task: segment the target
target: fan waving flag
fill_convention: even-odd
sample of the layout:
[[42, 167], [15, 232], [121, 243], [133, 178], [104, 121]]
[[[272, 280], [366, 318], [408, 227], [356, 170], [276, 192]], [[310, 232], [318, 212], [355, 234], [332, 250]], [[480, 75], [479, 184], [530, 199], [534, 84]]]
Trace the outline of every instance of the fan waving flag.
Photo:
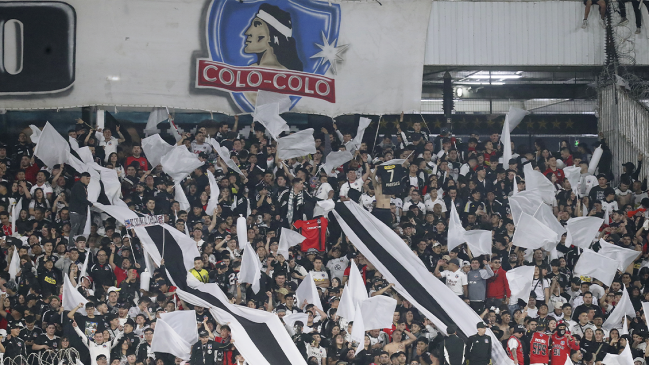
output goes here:
[[[458, 336], [465, 339], [469, 336], [477, 333], [476, 324], [482, 320], [460, 297], [456, 295], [443, 283], [432, 276], [422, 261], [394, 231], [356, 203], [349, 201], [337, 203], [333, 213], [344, 232], [352, 243], [394, 287], [398, 293], [411, 303], [425, 316], [433, 322], [444, 334], [448, 325], [455, 324], [459, 327]], [[513, 365], [513, 361], [509, 358], [502, 347], [494, 346], [492, 355], [495, 364], [504, 365]], [[500, 343], [489, 329], [487, 333], [491, 336], [493, 343]]]

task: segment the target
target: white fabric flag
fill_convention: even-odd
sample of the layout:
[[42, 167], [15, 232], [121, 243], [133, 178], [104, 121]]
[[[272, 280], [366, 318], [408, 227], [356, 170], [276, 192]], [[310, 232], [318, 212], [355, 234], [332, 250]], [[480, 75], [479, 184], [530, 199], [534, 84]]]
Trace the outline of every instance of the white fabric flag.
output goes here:
[[556, 242], [559, 242], [563, 234], [566, 233], [566, 229], [565, 229], [554, 215], [552, 208], [546, 204], [541, 204], [538, 209], [534, 217], [540, 221], [548, 227], [557, 234]]
[[555, 199], [556, 193], [556, 189], [550, 180], [548, 180], [540, 171], [533, 170], [533, 169], [530, 163], [524, 165], [524, 171], [526, 186], [526, 190], [534, 191], [538, 191], [543, 201], [548, 204], [552, 204]]
[[175, 183], [180, 183], [193, 171], [204, 164], [204, 162], [200, 161], [197, 156], [189, 151], [186, 146], [182, 145], [183, 146], [176, 146], [169, 152], [162, 157], [160, 161], [163, 171], [171, 177]]
[[349, 145], [349, 151], [353, 153], [355, 151], [359, 149], [366, 129], [371, 123], [371, 119], [363, 117], [361, 117], [359, 121], [359, 127], [358, 125], [356, 136], [354, 137], [352, 141]]
[[451, 209], [449, 223], [449, 227], [447, 237], [448, 250], [450, 251], [457, 247], [465, 242], [465, 238], [464, 235], [466, 231], [463, 227], [459, 215], [455, 206], [455, 204], [451, 204]]
[[[536, 191], [525, 190], [516, 194], [515, 196], [510, 197], [510, 205], [513, 221], [515, 226], [517, 226], [521, 215], [524, 212], [530, 215], [535, 215], [541, 204], [544, 204], [540, 194]], [[516, 184], [513, 185], [517, 186]]]
[[147, 159], [153, 168], [159, 165], [162, 158], [164, 156], [172, 150], [174, 149], [174, 147], [162, 139], [159, 134], [155, 134], [143, 139], [141, 142], [142, 149]]
[[31, 143], [38, 144], [42, 132], [37, 126], [33, 125], [29, 125], [30, 130], [31, 129], [32, 133], [30, 136]]
[[181, 185], [179, 181], [174, 187], [174, 198], [179, 204], [180, 209], [189, 212], [191, 208], [191, 206]]
[[90, 254], [90, 251], [88, 250], [87, 249], [84, 261], [79, 271], [79, 277], [87, 276], [88, 266]]
[[609, 365], [633, 365], [634, 363], [632, 353], [630, 349], [628, 342], [626, 346], [621, 354], [616, 355], [609, 353], [603, 358], [602, 364]]
[[287, 160], [291, 158], [300, 157], [316, 153], [315, 142], [313, 135], [314, 130], [311, 128], [307, 129], [303, 130], [281, 138], [277, 140], [277, 156], [282, 160]]
[[509, 132], [511, 133], [524, 118], [525, 116], [530, 114], [530, 112], [519, 108], [514, 107], [510, 107], [509, 111], [506, 116], [509, 126]]
[[214, 176], [211, 171], [208, 170], [206, 173], [207, 174], [210, 188], [210, 197], [206, 209], [206, 214], [212, 216], [216, 208], [217, 210], [218, 201], [220, 194], [220, 190]]
[[603, 154], [603, 150], [601, 146], [598, 146], [594, 151], [592, 155], [591, 159], [589, 163], [588, 172], [590, 175], [595, 174], [598, 165], [601, 158]]
[[365, 331], [376, 329], [390, 328], [393, 322], [393, 316], [396, 309], [397, 303], [396, 299], [383, 295], [378, 295], [364, 300], [361, 304], [361, 311], [363, 314], [364, 327]]
[[252, 284], [252, 288], [255, 293], [258, 293], [260, 289], [260, 284], [262, 264], [256, 252], [247, 240], [247, 233], [246, 218], [240, 216], [237, 220], [237, 236], [239, 244], [239, 247], [244, 249], [239, 276], [239, 282]]
[[329, 153], [326, 157], [325, 162], [320, 168], [325, 171], [328, 175], [331, 174], [332, 170], [350, 161], [353, 157], [352, 153], [348, 151], [335, 151]]
[[167, 120], [169, 115], [167, 108], [155, 108], [150, 112], [147, 123], [145, 127], [144, 132], [147, 137], [154, 134], [160, 133], [160, 129], [156, 128], [158, 124]]
[[577, 195], [579, 195], [579, 183], [581, 176], [581, 168], [578, 166], [570, 166], [568, 167], [564, 167], [563, 169], [565, 177], [569, 182], [571, 186], [572, 191]]
[[643, 312], [645, 315], [645, 323], [649, 328], [649, 302], [642, 302], [642, 306]]
[[17, 274], [20, 270], [20, 258], [18, 253], [19, 247], [14, 246], [11, 262], [8, 271], [10, 275], [10, 279], [14, 281], [15, 281]]
[[77, 151], [81, 148], [80, 147], [78, 141], [74, 138], [70, 136], [68, 137], [68, 141], [72, 150]]
[[487, 230], [471, 230], [464, 233], [464, 237], [474, 257], [482, 255], [492, 255], [492, 232]]
[[567, 356], [566, 358], [566, 362], [565, 360], [564, 365], [574, 365], [572, 361], [571, 360], [570, 356]]
[[11, 217], [12, 231], [13, 235], [15, 236], [17, 235], [16, 226], [16, 222], [19, 216], [22, 209], [22, 196], [17, 203], [12, 207]]
[[506, 276], [509, 286], [511, 294], [510, 303], [516, 303], [520, 299], [527, 303], [531, 292], [534, 273], [534, 266], [521, 266], [514, 269], [507, 271]]
[[[293, 313], [295, 314], [285, 315], [282, 319], [286, 328], [288, 332], [291, 336], [295, 335], [295, 323], [299, 321], [305, 326], [309, 318], [307, 313]], [[311, 328], [304, 326], [303, 329], [303, 333], [309, 333], [313, 330]]]
[[353, 319], [353, 325], [351, 335], [351, 340], [358, 343], [358, 345], [355, 351], [356, 355], [361, 352], [364, 348], [365, 327], [364, 322], [362, 310], [359, 304], [355, 305], [355, 315]]
[[[352, 295], [345, 295], [346, 292], [351, 291], [349, 288], [349, 283], [346, 283], [343, 288], [343, 293], [341, 296], [337, 312], [336, 314], [342, 318], [349, 320], [353, 320], [355, 312], [355, 307], [353, 302]], [[344, 316], [340, 314], [343, 312]]]
[[275, 103], [278, 104], [278, 109], [279, 115], [290, 111], [291, 106], [292, 102], [289, 95], [268, 91], [262, 90], [257, 91], [256, 107], [264, 105], [271, 104]]
[[509, 161], [512, 157], [511, 140], [509, 123], [508, 119], [509, 115], [507, 115], [504, 122], [502, 131], [501, 136], [501, 140], [503, 144], [503, 166], [508, 166]]
[[85, 316], [87, 313], [85, 309], [85, 304], [89, 301], [72, 285], [69, 279], [68, 275], [64, 275], [63, 293], [62, 297], [63, 305], [64, 310], [72, 310], [80, 304], [84, 304], [84, 306], [77, 310], [77, 312]]
[[87, 211], [86, 220], [82, 234], [84, 236], [89, 236], [91, 232], [91, 219], [92, 219], [91, 215], [91, 211], [90, 207], [87, 207]]
[[618, 328], [618, 329], [622, 327], [623, 320], [626, 321], [626, 316], [630, 316], [632, 318], [636, 318], [636, 312], [632, 303], [629, 296], [628, 292], [623, 285], [623, 293], [621, 298], [609, 316], [603, 324], [602, 327], [610, 331], [614, 328]]
[[289, 258], [289, 248], [302, 243], [306, 238], [306, 237], [299, 233], [292, 230], [286, 228], [282, 228], [278, 247], [278, 254], [282, 254], [287, 261]]
[[289, 132], [290, 128], [285, 120], [280, 115], [279, 109], [280, 107], [278, 103], [270, 103], [272, 104], [258, 105], [257, 104], [254, 115], [254, 120], [260, 122], [266, 129], [273, 139], [277, 140], [279, 135], [284, 132]]
[[34, 152], [34, 156], [40, 159], [47, 167], [51, 168], [57, 164], [66, 163], [70, 149], [68, 142], [60, 135], [52, 125], [47, 122], [40, 135], [39, 142], [36, 146]]
[[515, 230], [513, 240], [513, 244], [519, 247], [530, 249], [535, 249], [549, 246], [557, 242], [557, 234], [540, 221], [527, 213], [522, 213], [518, 224]]
[[599, 229], [604, 221], [602, 218], [586, 216], [588, 217], [578, 217], [569, 219], [566, 225], [567, 235], [565, 243], [568, 247], [571, 245], [582, 248], [589, 248], [593, 240], [598, 233]]
[[598, 253], [613, 259], [618, 263], [618, 270], [624, 272], [639, 256], [642, 252], [617, 246], [600, 239], [599, 243], [601, 248]]
[[175, 332], [179, 334], [191, 344], [195, 343], [199, 340], [198, 331], [196, 324], [196, 312], [193, 310], [185, 310], [181, 311], [176, 311], [168, 313], [163, 313], [160, 315], [160, 319], [164, 320]]
[[[166, 321], [160, 319], [156, 322], [156, 326], [151, 345], [151, 351], [171, 354], [186, 361], [190, 360], [191, 356], [191, 348], [193, 344], [180, 334], [175, 331]], [[196, 329], [195, 319], [191, 322]]]
[[597, 253], [589, 249], [585, 248], [577, 262], [573, 271], [575, 275], [580, 275], [594, 277], [603, 282], [606, 286], [610, 286], [614, 279], [617, 270], [618, 264], [615, 260]]
[[[354, 260], [351, 260], [350, 267], [350, 273], [346, 288], [343, 292], [342, 296], [349, 296], [352, 301], [348, 301], [345, 297], [345, 303], [351, 302], [351, 307], [339, 308], [337, 314], [342, 317], [348, 320], [355, 318], [355, 312], [349, 312], [349, 308], [353, 310], [365, 300], [368, 299], [368, 295], [365, 283], [361, 273], [360, 273]], [[343, 300], [341, 297], [341, 303]]]
[[219, 142], [218, 142], [212, 137], [209, 142], [226, 164], [230, 168], [239, 174], [245, 176], [238, 166], [230, 157], [230, 151], [226, 147], [220, 146]]
[[308, 304], [312, 304], [319, 308], [320, 310], [324, 310], [322, 306], [315, 282], [310, 272], [308, 274], [302, 282], [298, 287], [295, 294], [297, 301], [299, 307], [301, 307], [305, 300]]

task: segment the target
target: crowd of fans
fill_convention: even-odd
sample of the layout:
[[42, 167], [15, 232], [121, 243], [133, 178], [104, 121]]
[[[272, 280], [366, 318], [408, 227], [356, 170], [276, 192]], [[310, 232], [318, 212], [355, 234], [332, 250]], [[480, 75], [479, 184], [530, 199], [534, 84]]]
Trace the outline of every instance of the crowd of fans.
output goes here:
[[[503, 146], [498, 133], [461, 140], [444, 130], [433, 138], [418, 121], [405, 130], [354, 147], [352, 126], [331, 125], [315, 133], [316, 154], [286, 161], [277, 159], [275, 143], [257, 123], [245, 137], [224, 121], [214, 130], [199, 127], [194, 135], [184, 134], [178, 142], [206, 162], [181, 184], [192, 207], [184, 212], [174, 197], [174, 185], [159, 166], [151, 166], [138, 143], [127, 141], [119, 129], [94, 130], [80, 120], [68, 133], [82, 147], [89, 146], [96, 162], [118, 172], [123, 200], [132, 209], [145, 214], [164, 215], [164, 220], [192, 237], [201, 253], [190, 271], [199, 281], [217, 283], [232, 302], [283, 316], [308, 312], [308, 321], [295, 323], [292, 337], [309, 365], [461, 364], [461, 360], [448, 354], [459, 341], [451, 324], [447, 337], [396, 291], [344, 235], [335, 220], [318, 214], [318, 200], [354, 200], [371, 212], [375, 207], [376, 166], [385, 161], [404, 157], [401, 192], [389, 197], [389, 210], [384, 208], [380, 218], [394, 229], [430, 270], [432, 280], [442, 280], [484, 319], [478, 330], [480, 337], [488, 327], [513, 358], [520, 364], [549, 363], [563, 365], [569, 355], [574, 364], [600, 364], [606, 354], [619, 354], [629, 343], [637, 364], [644, 365], [649, 335], [641, 304], [649, 299], [649, 249], [647, 180], [639, 180], [642, 160], [625, 163], [623, 176], [612, 175], [612, 156], [603, 139], [596, 143], [604, 148], [596, 183], [588, 186], [588, 165], [594, 146], [578, 145], [546, 146], [541, 138], [531, 146], [516, 146], [513, 158], [502, 162]], [[159, 314], [194, 308], [201, 339], [194, 347], [190, 364], [244, 364], [225, 323], [217, 323], [207, 309], [186, 304], [176, 296], [162, 265], [153, 274], [148, 292], [139, 287], [145, 264], [139, 238], [105, 214], [93, 210], [90, 235], [78, 235], [80, 224], [74, 215], [84, 215], [89, 204], [84, 195], [87, 178], [66, 165], [45, 166], [33, 156], [34, 144], [21, 132], [14, 146], [0, 145], [0, 289], [4, 292], [0, 300], [1, 351], [5, 359], [75, 347], [83, 363], [121, 365], [181, 363], [179, 358], [150, 350]], [[574, 276], [572, 272], [581, 250], [558, 243], [559, 259], [550, 260], [548, 253], [539, 248], [527, 262], [524, 250], [511, 244], [515, 229], [508, 202], [515, 183], [519, 191], [525, 190], [522, 168], [528, 162], [553, 182], [557, 190], [552, 209], [562, 225], [573, 216], [609, 216], [598, 237], [619, 246], [643, 252], [635, 263], [619, 274], [609, 288], [594, 278]], [[387, 295], [398, 300], [392, 327], [368, 331], [363, 344], [351, 343], [351, 321], [336, 314], [352, 258], [361, 271], [370, 296]], [[447, 250], [448, 213], [454, 204], [466, 229], [493, 230], [493, 255], [474, 257], [465, 245]], [[236, 218], [247, 216], [247, 238], [263, 263], [262, 288], [257, 294], [238, 280], [242, 254], [236, 235]], [[524, 265], [536, 266], [529, 301], [512, 301], [505, 271]], [[628, 320], [628, 335], [620, 329], [605, 330], [602, 325], [619, 300], [626, 286], [638, 316]], [[295, 290], [309, 272], [315, 280], [324, 310], [295, 300]], [[90, 302], [65, 311], [61, 304], [62, 286], [65, 276]], [[303, 243], [290, 249], [289, 258], [277, 253], [281, 228], [295, 229], [306, 237]], [[354, 150], [352, 161], [329, 172], [320, 169], [329, 151]], [[227, 148], [245, 176], [230, 170], [205, 139], [214, 138]], [[490, 358], [469, 339], [463, 353], [471, 364], [489, 364]], [[212, 171], [221, 189], [217, 209], [205, 212], [211, 192], [206, 170]], [[569, 185], [561, 166], [581, 166], [580, 191]], [[21, 263], [16, 278], [10, 278], [9, 266], [15, 249]], [[214, 346], [214, 357], [200, 353], [207, 343]], [[89, 254], [87, 275], [81, 274], [81, 266]], [[535, 342], [551, 337], [544, 349]], [[11, 212], [17, 212], [14, 231]], [[364, 348], [355, 356], [356, 346]]]

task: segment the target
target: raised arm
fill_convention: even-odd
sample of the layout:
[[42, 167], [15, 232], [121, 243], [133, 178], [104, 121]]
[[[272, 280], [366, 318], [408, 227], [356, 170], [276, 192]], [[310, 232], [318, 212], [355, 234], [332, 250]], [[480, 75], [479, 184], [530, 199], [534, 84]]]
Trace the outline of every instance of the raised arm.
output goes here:
[[67, 315], [68, 318], [74, 321], [74, 315], [78, 310], [79, 309], [83, 307], [84, 305], [85, 304], [81, 303], [80, 304], [71, 310]]
[[79, 336], [86, 347], [89, 347], [89, 340], [85, 334], [81, 331], [76, 322], [77, 321], [73, 321], [73, 327], [78, 336]]

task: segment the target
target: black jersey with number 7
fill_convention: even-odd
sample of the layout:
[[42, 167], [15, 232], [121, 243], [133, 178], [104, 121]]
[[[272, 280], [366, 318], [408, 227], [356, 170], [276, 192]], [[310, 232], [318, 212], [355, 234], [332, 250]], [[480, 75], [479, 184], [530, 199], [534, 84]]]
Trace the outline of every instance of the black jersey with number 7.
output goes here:
[[403, 192], [404, 188], [403, 180], [406, 174], [406, 171], [404, 167], [400, 165], [382, 165], [377, 167], [377, 175], [381, 178], [382, 192], [385, 195], [399, 195]]

